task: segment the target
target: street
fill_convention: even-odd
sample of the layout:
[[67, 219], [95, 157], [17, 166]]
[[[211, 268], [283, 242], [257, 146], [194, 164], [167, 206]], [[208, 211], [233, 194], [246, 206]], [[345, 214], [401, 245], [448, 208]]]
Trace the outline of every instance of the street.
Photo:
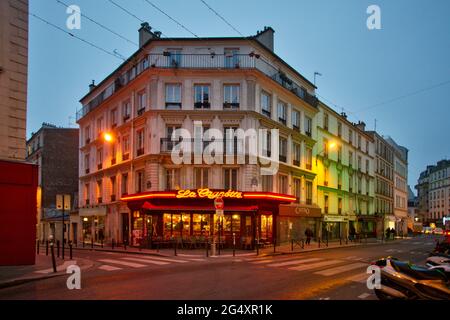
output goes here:
[[391, 243], [325, 250], [306, 253], [259, 257], [251, 252], [233, 257], [228, 254], [217, 257], [206, 258], [203, 253], [193, 250], [191, 254], [163, 257], [79, 250], [74, 252], [74, 259], [81, 258], [94, 261], [93, 267], [81, 273], [81, 290], [69, 290], [66, 286], [67, 275], [25, 284], [0, 290], [0, 299], [80, 299], [84, 300], [103, 299], [190, 299], [198, 300], [211, 299], [289, 299], [300, 300], [304, 299], [321, 300], [375, 300], [375, 295], [366, 287], [366, 268], [371, 261], [389, 255], [423, 265], [429, 253], [435, 246], [435, 238], [431, 236], [421, 236], [412, 239], [398, 240]]

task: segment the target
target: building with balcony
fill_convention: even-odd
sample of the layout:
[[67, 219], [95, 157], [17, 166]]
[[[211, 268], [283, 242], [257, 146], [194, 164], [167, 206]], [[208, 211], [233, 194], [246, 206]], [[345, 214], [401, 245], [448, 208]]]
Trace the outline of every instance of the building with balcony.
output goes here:
[[399, 235], [406, 235], [408, 231], [408, 188], [407, 184], [408, 172], [408, 149], [399, 145], [390, 137], [385, 137], [385, 141], [391, 145], [393, 149], [394, 161], [394, 173], [393, 177], [394, 181], [393, 203], [394, 207], [394, 215], [396, 219], [396, 230]]
[[[54, 239], [62, 241], [63, 213], [64, 215], [64, 238], [73, 240], [77, 239], [80, 225], [77, 212], [78, 200], [78, 155], [79, 129], [71, 128], [61, 128], [51, 124], [43, 123], [41, 128], [37, 132], [33, 133], [27, 143], [27, 161], [38, 166], [37, 218], [37, 238], [40, 240], [47, 240], [51, 234]], [[64, 214], [62, 208], [62, 203], [57, 203], [57, 194], [66, 195], [64, 207]]]
[[354, 124], [347, 120], [345, 113], [339, 114], [320, 101], [317, 125], [317, 143], [313, 152], [316, 156], [315, 169], [317, 173], [317, 202], [323, 213], [322, 237], [330, 239], [345, 239], [348, 235], [357, 233], [374, 236], [376, 232], [376, 223], [374, 213], [374, 185], [375, 181], [374, 170], [374, 139], [364, 131], [365, 127], [363, 123]]
[[417, 191], [417, 210], [419, 216], [420, 214], [423, 218], [424, 225], [428, 225], [430, 220], [429, 209], [429, 180], [431, 169], [434, 167], [430, 165], [422, 172], [420, 174], [417, 185], [414, 186]]
[[[273, 28], [267, 27], [250, 37], [218, 38], [161, 38], [159, 32], [153, 32], [146, 22], [139, 30], [140, 49], [98, 85], [92, 84], [88, 93], [81, 100], [82, 107], [77, 114], [77, 121], [80, 127], [79, 152], [79, 214], [84, 223], [80, 239], [99, 241], [101, 237], [106, 241], [127, 242], [133, 245], [151, 245], [152, 239], [166, 239], [182, 237], [206, 237], [219, 233], [228, 244], [234, 235], [242, 245], [253, 245], [253, 239], [283, 242], [300, 235], [303, 217], [322, 217], [317, 202], [313, 154], [317, 139], [316, 116], [318, 112], [318, 100], [315, 96], [315, 86], [273, 52]], [[244, 163], [217, 161], [209, 164], [201, 157], [190, 163], [175, 163], [171, 155], [181, 143], [194, 151], [198, 148], [206, 150], [209, 144], [218, 143], [224, 147], [214, 155], [224, 160], [225, 153], [235, 160], [238, 155], [243, 155]], [[262, 175], [261, 170], [266, 166], [260, 161], [251, 164], [249, 144], [237, 135], [238, 129], [247, 130], [278, 129], [279, 140], [269, 131], [262, 131], [257, 149], [278, 165], [275, 175]], [[213, 198], [221, 195], [225, 198], [224, 217], [220, 223], [214, 212]], [[231, 135], [222, 140], [205, 136], [213, 129]], [[193, 139], [174, 137], [183, 128]], [[198, 136], [205, 138], [198, 144], [194, 140]]]

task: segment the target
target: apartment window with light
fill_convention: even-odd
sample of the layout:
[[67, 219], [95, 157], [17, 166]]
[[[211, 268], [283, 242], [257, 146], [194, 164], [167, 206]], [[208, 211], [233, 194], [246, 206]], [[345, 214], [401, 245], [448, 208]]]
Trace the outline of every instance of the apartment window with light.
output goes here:
[[143, 111], [144, 113], [147, 106], [147, 95], [145, 91], [146, 90], [139, 92], [137, 95], [137, 100], [138, 108], [137, 112], [138, 116], [143, 114]]
[[280, 137], [279, 140], [279, 161], [284, 162], [288, 161], [287, 160], [287, 139]]
[[329, 144], [328, 139], [323, 139], [323, 149], [324, 147], [323, 154], [324, 158], [328, 158], [329, 154]]
[[307, 171], [312, 169], [312, 148], [308, 147], [306, 147], [306, 160], [305, 158], [306, 163], [305, 163]]
[[130, 144], [130, 137], [127, 135], [122, 138], [122, 161], [124, 161], [129, 160]]
[[267, 93], [263, 91], [261, 93], [261, 106], [262, 114], [266, 115], [267, 117], [271, 117], [271, 96]]
[[115, 165], [116, 164], [117, 148], [115, 143], [112, 143], [111, 146], [111, 165]]
[[84, 163], [85, 173], [88, 174], [90, 173], [90, 156], [89, 154], [85, 154], [84, 161]]
[[278, 104], [278, 118], [279, 122], [285, 125], [286, 125], [287, 119], [287, 105], [283, 102], [279, 101]]
[[137, 170], [135, 177], [136, 175], [136, 192], [139, 193], [144, 192], [145, 188], [145, 174], [143, 170], [139, 170], [138, 172]]
[[209, 109], [210, 107], [210, 86], [208, 85], [194, 85], [194, 107], [197, 109]]
[[110, 115], [111, 124], [111, 128], [115, 128], [117, 125], [117, 108], [115, 108], [111, 110]]
[[366, 179], [366, 195], [369, 195], [370, 191], [370, 186], [369, 179]]
[[278, 178], [278, 192], [282, 194], [287, 194], [288, 192], [288, 187], [287, 176], [285, 175], [279, 175]]
[[98, 137], [100, 137], [103, 131], [103, 119], [102, 117], [97, 119], [97, 133]]
[[328, 186], [329, 171], [327, 167], [324, 167], [324, 186]]
[[229, 108], [233, 109], [238, 108], [239, 108], [240, 104], [240, 86], [235, 84], [227, 84], [223, 86], [224, 96], [223, 107], [228, 109]]
[[298, 130], [300, 130], [300, 114], [297, 110], [293, 110], [292, 113], [292, 123], [293, 129]]
[[313, 184], [312, 181], [307, 180], [305, 181], [306, 197], [306, 204], [311, 205], [312, 203], [313, 188]]
[[224, 189], [227, 190], [237, 190], [237, 183], [238, 169], [224, 169], [223, 173], [224, 175]]
[[326, 195], [324, 197], [324, 213], [327, 214], [328, 214], [329, 210], [329, 197], [330, 196]]
[[98, 150], [97, 148], [97, 166], [98, 170], [101, 170], [102, 169], [103, 159], [103, 148], [99, 148]]
[[121, 192], [122, 196], [127, 195], [128, 193], [128, 173], [124, 173], [123, 175], [122, 173], [121, 186]]
[[166, 100], [166, 109], [173, 110], [177, 110], [181, 109], [182, 105], [181, 100], [181, 84], [166, 84], [166, 96], [165, 94]]
[[110, 178], [111, 192], [111, 202], [112, 202], [116, 201], [117, 187], [116, 181], [116, 177], [115, 176], [111, 176]]
[[293, 182], [294, 190], [294, 195], [296, 198], [296, 202], [298, 203], [300, 202], [301, 194], [301, 180], [296, 178], [295, 177]]
[[172, 169], [166, 169], [166, 190], [176, 190], [180, 189], [180, 169], [174, 168], [170, 168]]
[[271, 175], [263, 175], [262, 177], [261, 175], [262, 185], [262, 191], [265, 192], [273, 192], [273, 176]]
[[102, 195], [103, 191], [102, 184], [102, 180], [97, 180], [97, 191], [96, 189], [97, 197], [97, 203], [101, 204], [103, 201]]
[[209, 183], [208, 185], [209, 179], [209, 169], [207, 168], [194, 168], [194, 185], [196, 189], [207, 188], [209, 187]]
[[129, 118], [130, 120], [131, 112], [131, 105], [130, 101], [125, 101], [122, 106], [123, 121], [126, 122]]
[[144, 153], [145, 137], [144, 133], [144, 129], [141, 129], [136, 132], [136, 155], [139, 156], [143, 155]]
[[293, 143], [293, 165], [296, 166], [300, 166], [301, 152], [301, 145], [297, 143]]
[[342, 213], [342, 205], [343, 203], [342, 198], [338, 198], [338, 214], [341, 215]]
[[311, 137], [312, 133], [312, 119], [306, 116], [305, 117], [304, 121], [305, 123], [305, 134], [310, 137]]

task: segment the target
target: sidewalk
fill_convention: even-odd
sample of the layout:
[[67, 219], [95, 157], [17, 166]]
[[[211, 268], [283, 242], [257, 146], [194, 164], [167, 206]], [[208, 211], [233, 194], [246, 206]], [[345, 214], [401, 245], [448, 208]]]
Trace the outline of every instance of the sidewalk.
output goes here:
[[71, 260], [68, 259], [64, 260], [56, 258], [57, 271], [55, 274], [53, 271], [51, 256], [46, 256], [42, 253], [36, 256], [36, 261], [35, 265], [21, 266], [0, 266], [0, 289], [3, 288], [14, 286], [29, 282], [65, 275], [67, 267], [71, 265], [78, 265], [81, 270], [85, 270], [93, 266], [93, 262], [88, 260], [79, 258]]

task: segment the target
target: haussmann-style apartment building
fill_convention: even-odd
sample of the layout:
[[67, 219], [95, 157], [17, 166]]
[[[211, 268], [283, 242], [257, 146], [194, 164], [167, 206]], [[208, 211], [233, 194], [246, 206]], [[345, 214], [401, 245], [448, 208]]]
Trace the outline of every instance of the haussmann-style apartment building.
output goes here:
[[[219, 234], [228, 245], [234, 237], [239, 245], [252, 248], [255, 241], [280, 243], [303, 237], [307, 227], [314, 231], [314, 237], [345, 238], [350, 229], [376, 235], [375, 216], [376, 147], [373, 136], [365, 132], [360, 123], [354, 124], [316, 99], [314, 85], [274, 53], [274, 29], [267, 27], [250, 37], [185, 38], [163, 38], [145, 22], [139, 30], [140, 49], [98, 85], [92, 84], [88, 93], [81, 100], [82, 107], [76, 116], [80, 127], [79, 190], [80, 240], [127, 242], [133, 246], [151, 245], [152, 240], [192, 237], [208, 237]], [[199, 146], [195, 140], [197, 134], [203, 135], [214, 129], [231, 136], [221, 141], [206, 137], [199, 148], [206, 150], [214, 141], [223, 143], [223, 153], [231, 152], [234, 159], [243, 154], [246, 163], [208, 163], [200, 157], [190, 163], [175, 163], [171, 155], [179, 145], [190, 146], [192, 152]], [[267, 167], [266, 163], [250, 161], [250, 143], [235, 134], [239, 130], [258, 130], [258, 151], [276, 162], [278, 169], [273, 175], [262, 174], [262, 169]], [[218, 196], [224, 200], [224, 216], [221, 220], [215, 213], [214, 200]], [[180, 128], [191, 134], [192, 139], [173, 138]], [[279, 138], [271, 133], [270, 129], [278, 129]], [[226, 158], [220, 152], [214, 156]]]

